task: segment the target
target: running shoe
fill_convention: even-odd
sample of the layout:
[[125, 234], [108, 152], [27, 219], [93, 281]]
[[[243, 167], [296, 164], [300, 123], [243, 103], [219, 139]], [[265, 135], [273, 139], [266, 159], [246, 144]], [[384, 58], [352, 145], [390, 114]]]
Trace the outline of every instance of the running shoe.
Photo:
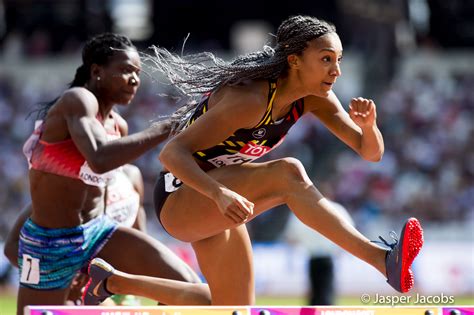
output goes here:
[[106, 287], [106, 282], [108, 278], [114, 273], [115, 269], [109, 264], [102, 259], [98, 258], [94, 258], [91, 262], [88, 269], [88, 273], [90, 278], [86, 286], [82, 297], [84, 305], [98, 305], [111, 295], [113, 295]]
[[387, 281], [397, 292], [405, 293], [411, 290], [414, 285], [414, 278], [411, 266], [414, 260], [419, 253], [423, 245], [423, 231], [419, 221], [415, 218], [410, 218], [404, 225], [399, 239], [394, 231], [390, 232], [390, 237], [395, 241], [389, 244], [386, 240], [379, 236], [383, 243], [390, 248], [387, 252], [385, 260], [386, 267]]

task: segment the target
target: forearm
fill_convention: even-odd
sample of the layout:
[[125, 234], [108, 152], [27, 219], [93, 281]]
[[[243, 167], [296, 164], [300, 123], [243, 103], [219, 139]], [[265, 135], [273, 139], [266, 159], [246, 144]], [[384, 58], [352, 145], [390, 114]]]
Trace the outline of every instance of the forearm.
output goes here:
[[18, 239], [17, 239], [13, 241], [15, 242], [7, 242], [7, 244], [5, 244], [4, 250], [4, 254], [5, 256], [13, 266], [18, 267], [18, 250], [19, 248]]
[[139, 132], [123, 138], [108, 142], [97, 149], [95, 162], [94, 160], [92, 164], [93, 170], [100, 173], [106, 172], [121, 166], [136, 159], [149, 150], [166, 140], [169, 134], [169, 125], [166, 121], [162, 123], [159, 123], [141, 132]]
[[202, 170], [194, 159], [191, 153], [180, 147], [172, 143], [169, 143], [162, 151], [160, 155], [160, 160], [165, 168], [170, 171], [173, 175], [181, 180], [181, 181], [195, 190], [212, 199], [218, 193], [220, 189], [225, 188], [225, 186], [216, 181]]
[[32, 212], [31, 203], [24, 208], [18, 217], [14, 225], [7, 236], [4, 249], [4, 254], [8, 259], [13, 266], [18, 267], [18, 260], [19, 238], [20, 232], [25, 222], [30, 216]]
[[383, 137], [381, 133], [376, 124], [375, 123], [372, 127], [362, 128], [362, 132], [361, 143], [359, 154], [366, 160], [375, 162], [380, 161], [383, 155], [384, 151], [384, 144]]

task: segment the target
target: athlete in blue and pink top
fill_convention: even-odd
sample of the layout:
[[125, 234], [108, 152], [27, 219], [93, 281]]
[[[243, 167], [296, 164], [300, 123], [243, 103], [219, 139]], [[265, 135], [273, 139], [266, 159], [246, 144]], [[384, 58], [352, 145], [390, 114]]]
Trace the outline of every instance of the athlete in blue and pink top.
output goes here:
[[[20, 270], [20, 285], [18, 295], [17, 313], [22, 314], [24, 305], [64, 304], [72, 279], [78, 270], [87, 266], [90, 260], [96, 256], [112, 261], [124, 271], [162, 278], [163, 285], [153, 292], [160, 293], [161, 302], [169, 304], [209, 304], [209, 290], [207, 286], [199, 283], [199, 278], [188, 266], [161, 243], [145, 234], [129, 227], [120, 226], [104, 214], [106, 189], [117, 168], [135, 159], [167, 138], [170, 130], [170, 121], [160, 122], [143, 131], [128, 136], [128, 125], [113, 109], [115, 105], [127, 105], [132, 101], [139, 86], [141, 65], [138, 53], [127, 37], [108, 33], [94, 37], [86, 43], [82, 55], [83, 64], [78, 68], [71, 86], [56, 100], [42, 107], [40, 121], [24, 148], [30, 167], [29, 176], [32, 212], [20, 231], [18, 262]], [[104, 285], [103, 290], [114, 290]]]

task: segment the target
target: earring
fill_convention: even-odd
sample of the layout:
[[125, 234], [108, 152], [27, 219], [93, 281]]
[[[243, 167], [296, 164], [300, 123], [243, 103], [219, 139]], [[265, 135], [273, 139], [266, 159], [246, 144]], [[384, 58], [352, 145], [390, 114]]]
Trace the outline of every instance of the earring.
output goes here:
[[102, 80], [101, 79], [98, 75], [97, 80], [98, 81]]

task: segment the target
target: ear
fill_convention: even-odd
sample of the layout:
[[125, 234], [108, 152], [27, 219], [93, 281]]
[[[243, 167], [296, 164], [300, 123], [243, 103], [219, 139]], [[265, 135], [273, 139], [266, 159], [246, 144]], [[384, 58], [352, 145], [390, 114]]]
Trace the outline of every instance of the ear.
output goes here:
[[298, 56], [294, 55], [296, 54], [290, 54], [292, 55], [288, 55], [287, 60], [288, 64], [291, 69], [298, 69], [299, 67], [299, 61]]
[[98, 77], [103, 77], [103, 67], [102, 67], [99, 65], [94, 63], [94, 64], [91, 65], [90, 70], [90, 75], [92, 79], [96, 79]]

